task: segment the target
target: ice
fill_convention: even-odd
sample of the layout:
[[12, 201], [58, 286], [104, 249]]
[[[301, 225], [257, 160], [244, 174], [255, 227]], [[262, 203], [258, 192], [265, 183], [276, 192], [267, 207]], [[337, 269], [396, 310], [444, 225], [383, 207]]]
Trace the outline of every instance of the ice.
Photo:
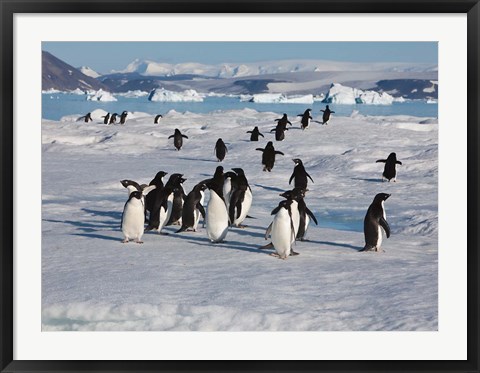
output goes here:
[[357, 104], [382, 105], [389, 105], [393, 103], [394, 97], [385, 92], [380, 93], [373, 91], [365, 91], [355, 88], [344, 86], [338, 83], [332, 83], [332, 84], [323, 102], [327, 103], [342, 104], [352, 105]]
[[163, 88], [158, 88], [160, 89], [155, 89], [149, 94], [148, 99], [155, 102], [202, 102], [204, 97], [192, 89], [186, 90], [182, 92], [176, 92], [167, 90]]
[[103, 91], [105, 90], [100, 89], [93, 94], [90, 93], [87, 97], [87, 100], [92, 101], [103, 101], [107, 102], [116, 101], [118, 100], [109, 92]]

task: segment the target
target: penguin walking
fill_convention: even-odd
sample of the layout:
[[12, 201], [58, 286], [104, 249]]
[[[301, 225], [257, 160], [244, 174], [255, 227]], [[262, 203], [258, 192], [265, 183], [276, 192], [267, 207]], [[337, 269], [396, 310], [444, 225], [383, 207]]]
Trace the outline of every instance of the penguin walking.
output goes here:
[[88, 113], [84, 116], [81, 117], [76, 120], [78, 121], [82, 121], [82, 120], [86, 123], [91, 122], [89, 121], [93, 121], [92, 117], [91, 119], [91, 114], [90, 112]]
[[124, 209], [122, 214], [121, 229], [124, 236], [123, 243], [127, 243], [131, 239], [140, 244], [144, 243], [141, 241], [144, 231], [145, 216], [144, 213], [144, 197], [156, 187], [154, 186], [149, 186], [140, 191], [136, 190], [131, 192], [127, 201], [124, 206]]
[[292, 123], [289, 121], [286, 113], [284, 113], [282, 117], [283, 118], [277, 119], [274, 120], [277, 122], [277, 126], [279, 126], [279, 125], [285, 129], [286, 127], [287, 129], [287, 124], [290, 124], [292, 127]]
[[110, 117], [109, 124], [116, 124], [116, 118], [118, 115], [117, 113], [113, 113]]
[[275, 140], [278, 141], [283, 141], [285, 138], [285, 131], [288, 130], [287, 128], [282, 126], [283, 125], [278, 125], [269, 132], [275, 132]]
[[126, 120], [128, 113], [127, 111], [123, 111], [120, 117], [120, 124], [124, 125], [126, 122]]
[[291, 253], [291, 247], [295, 240], [295, 231], [292, 219], [292, 212], [291, 210], [292, 200], [282, 200], [279, 204], [270, 214], [275, 216], [272, 223], [266, 231], [265, 237], [271, 236], [272, 245], [277, 253], [270, 254], [280, 259], [286, 259]]
[[146, 229], [146, 231], [155, 230], [160, 234], [167, 234], [161, 231], [169, 220], [172, 212], [173, 206], [174, 194], [179, 187], [180, 182], [183, 175], [181, 174], [172, 174], [167, 182], [157, 197], [150, 216], [151, 216], [149, 224]]
[[387, 159], [381, 159], [376, 161], [376, 164], [380, 162], [385, 163], [384, 172], [383, 170], [382, 178], [382, 182], [384, 178], [390, 182], [391, 179], [393, 179], [393, 182], [396, 182], [396, 166], [397, 164], [402, 165], [402, 162], [398, 161], [396, 157], [396, 153], [392, 152], [393, 153], [390, 153]]
[[312, 109], [306, 109], [304, 113], [303, 114], [299, 114], [296, 116], [302, 117], [301, 122], [301, 126], [302, 130], [304, 130], [308, 128], [310, 123], [310, 120], [314, 118], [311, 117], [311, 113]]
[[221, 162], [224, 160], [225, 156], [228, 151], [226, 146], [222, 139], [220, 138], [219, 138], [216, 143], [214, 150], [215, 153], [218, 161]]
[[218, 166], [212, 179], [207, 181], [206, 184], [210, 192], [210, 198], [207, 206], [206, 217], [206, 227], [207, 235], [212, 243], [218, 243], [223, 241], [227, 234], [229, 225], [229, 218], [223, 195], [223, 183], [224, 179], [222, 166]]
[[156, 189], [151, 193], [148, 194], [145, 199], [145, 210], [150, 213], [149, 222], [151, 221], [152, 215], [156, 201], [161, 198], [160, 193], [164, 186], [163, 179], [168, 173], [164, 171], [159, 171], [155, 176], [150, 182], [149, 185], [155, 185]]
[[256, 150], [261, 151], [263, 152], [262, 159], [262, 163], [264, 166], [263, 171], [266, 171], [271, 172], [274, 166], [275, 161], [275, 157], [277, 154], [282, 155], [284, 155], [284, 153], [279, 151], [276, 151], [273, 145], [273, 141], [269, 141], [265, 147], [264, 149], [260, 148], [256, 148]]
[[159, 119], [164, 117], [160, 114], [159, 114], [155, 116], [154, 120], [154, 124], [158, 124], [159, 123]]
[[289, 180], [289, 184], [291, 184], [292, 180], [294, 180], [294, 187], [296, 188], [307, 189], [307, 185], [308, 181], [307, 177], [313, 182], [314, 182], [310, 175], [306, 172], [305, 168], [301, 159], [295, 158], [296, 159], [292, 159], [295, 164], [293, 172]]
[[256, 125], [252, 131], [248, 131], [245, 133], [249, 133], [251, 134], [250, 139], [250, 141], [258, 141], [260, 136], [264, 137], [265, 136], [261, 133], [260, 132], [257, 126]]
[[329, 105], [326, 105], [326, 106], [325, 110], [321, 110], [321, 112], [323, 112], [322, 120], [323, 120], [322, 124], [328, 125], [328, 122], [330, 118], [331, 113], [335, 113], [335, 112], [330, 110]]
[[184, 203], [186, 196], [183, 186], [183, 184], [186, 180], [184, 177], [180, 178], [178, 185], [174, 190], [172, 210], [170, 217], [166, 224], [167, 226], [172, 225], [182, 225], [182, 214]]
[[180, 229], [176, 233], [186, 231], [190, 228], [195, 232], [196, 232], [199, 220], [201, 215], [205, 219], [206, 214], [203, 206], [204, 192], [207, 188], [206, 184], [202, 182], [198, 183], [200, 184], [195, 185], [191, 192], [187, 196], [184, 203], [182, 213], [182, 225]]
[[232, 169], [237, 175], [235, 188], [232, 193], [230, 198], [228, 210], [229, 212], [229, 218], [231, 225], [241, 228], [245, 227], [242, 223], [245, 219], [251, 207], [253, 199], [252, 192], [247, 179], [244, 172], [243, 168], [234, 168]]
[[183, 145], [183, 138], [189, 139], [188, 138], [188, 137], [180, 132], [180, 130], [176, 129], [175, 130], [174, 134], [168, 137], [169, 138], [167, 139], [174, 138], [174, 145], [178, 152], [182, 147]]
[[109, 122], [110, 117], [110, 113], [108, 113], [104, 116], [101, 117], [105, 119], [104, 120], [103, 123], [106, 124], [110, 123]]
[[379, 252], [384, 250], [381, 249], [382, 239], [382, 233], [381, 228], [385, 229], [386, 237], [390, 238], [390, 228], [386, 220], [386, 215], [384, 205], [384, 201], [390, 197], [390, 194], [382, 193], [378, 193], [375, 197], [368, 209], [364, 221], [364, 226], [365, 246], [361, 251], [374, 251]]

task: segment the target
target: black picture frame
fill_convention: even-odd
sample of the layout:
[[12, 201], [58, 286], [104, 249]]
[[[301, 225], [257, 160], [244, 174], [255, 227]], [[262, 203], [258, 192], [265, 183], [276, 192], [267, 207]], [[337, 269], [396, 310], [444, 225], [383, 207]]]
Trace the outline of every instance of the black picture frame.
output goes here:
[[[479, 222], [478, 177], [479, 173], [478, 150], [480, 143], [478, 127], [480, 123], [479, 110], [479, 61], [480, 7], [479, 0], [395, 0], [391, 1], [377, 0], [323, 0], [277, 1], [225, 0], [195, 1], [123, 0], [77, 1], [55, 0], [26, 1], [0, 0], [1, 24], [1, 93], [0, 111], [2, 121], [0, 126], [1, 150], [0, 154], [1, 174], [0, 189], [1, 193], [0, 206], [1, 215], [0, 234], [2, 245], [0, 256], [1, 269], [0, 286], [0, 368], [1, 372], [76, 371], [196, 371], [351, 371], [359, 372], [384, 371], [479, 372], [479, 268], [478, 242]], [[467, 117], [468, 121], [468, 181], [468, 257], [467, 290], [468, 296], [467, 311], [468, 323], [467, 360], [463, 361], [313, 361], [221, 361], [66, 361], [62, 360], [42, 361], [22, 361], [13, 359], [14, 336], [13, 331], [13, 253], [14, 249], [13, 234], [13, 218], [14, 214], [12, 194], [16, 192], [13, 183], [14, 170], [13, 143], [13, 18], [16, 13], [185, 13], [185, 9], [190, 13], [264, 13], [335, 13], [463, 13], [467, 15], [468, 77]]]

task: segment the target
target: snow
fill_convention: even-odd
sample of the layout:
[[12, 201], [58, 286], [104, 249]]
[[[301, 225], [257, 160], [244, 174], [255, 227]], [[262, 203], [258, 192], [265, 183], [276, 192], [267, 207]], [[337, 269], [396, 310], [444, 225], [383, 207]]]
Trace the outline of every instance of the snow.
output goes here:
[[102, 75], [98, 73], [94, 70], [87, 66], [81, 66], [83, 67], [79, 67], [78, 70], [83, 73], [83, 74], [93, 78], [97, 78]]
[[109, 92], [108, 92], [101, 89], [92, 94], [91, 93], [87, 96], [87, 100], [92, 101], [102, 101], [106, 102], [117, 101], [117, 99]]
[[394, 97], [385, 92], [380, 93], [373, 91], [365, 91], [355, 88], [344, 86], [338, 83], [332, 83], [332, 84], [323, 102], [327, 103], [342, 104], [352, 105], [357, 104], [382, 105], [391, 105], [394, 101]]
[[148, 95], [148, 100], [156, 102], [203, 102], [203, 97], [199, 93], [192, 89], [186, 90], [182, 92], [176, 92], [167, 90], [163, 88], [155, 89]]
[[287, 96], [283, 94], [279, 93], [262, 93], [260, 94], [255, 94], [251, 96], [243, 96], [239, 99], [242, 101], [248, 101], [258, 103], [277, 103], [300, 104], [313, 104], [314, 98], [312, 94], [299, 96]]
[[125, 97], [130, 98], [135, 98], [144, 97], [149, 95], [149, 92], [138, 90], [133, 90], [135, 91], [130, 91], [119, 93], [116, 94], [116, 95]]
[[[73, 114], [58, 121], [42, 120], [42, 330], [278, 331], [438, 330], [438, 123], [437, 119], [406, 116], [364, 116], [354, 112], [350, 117], [336, 116], [326, 125], [311, 123], [309, 130], [301, 131], [299, 118], [293, 118], [284, 142], [277, 142], [269, 131], [282, 113], [244, 109], [200, 114], [169, 111], [158, 126], [153, 123], [153, 116], [145, 113], [129, 113], [126, 125], [104, 125], [101, 117], [106, 111], [92, 110], [93, 123], [73, 121], [84, 113]], [[147, 184], [159, 170], [185, 174], [185, 192], [189, 192], [196, 183], [212, 176], [218, 164], [212, 149], [220, 136], [227, 143], [228, 153], [223, 163], [225, 170], [242, 166], [252, 188], [253, 202], [245, 228], [230, 228], [224, 243], [211, 244], [201, 223], [198, 232], [174, 234], [178, 227], [166, 227], [167, 236], [145, 232], [142, 244], [123, 244], [120, 223], [127, 192], [118, 181], [126, 178]], [[301, 158], [314, 183], [309, 182], [306, 202], [319, 221], [319, 226], [311, 224], [307, 234], [308, 241], [296, 243], [294, 248], [300, 255], [281, 260], [268, 255], [272, 250], [258, 250], [265, 243], [264, 232], [273, 218], [270, 213], [281, 199], [279, 193], [291, 188], [288, 182], [296, 157]], [[391, 236], [383, 239], [383, 253], [360, 253], [364, 244], [363, 218], [374, 196], [380, 192], [392, 193], [385, 205]], [[385, 158], [393, 151], [404, 165], [398, 167], [397, 183], [381, 182], [384, 165], [374, 161]], [[278, 157], [271, 173], [262, 172], [261, 153], [254, 149], [263, 146], [272, 140], [276, 149], [286, 154]], [[177, 127], [188, 136], [181, 151], [176, 151], [168, 138]], [[258, 142], [250, 142], [246, 131], [257, 125], [266, 136]]]

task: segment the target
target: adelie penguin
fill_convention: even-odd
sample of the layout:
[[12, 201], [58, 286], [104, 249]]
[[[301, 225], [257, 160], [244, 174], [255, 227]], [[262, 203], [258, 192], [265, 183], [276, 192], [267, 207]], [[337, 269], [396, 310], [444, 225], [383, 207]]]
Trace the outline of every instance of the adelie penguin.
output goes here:
[[176, 129], [175, 130], [174, 134], [168, 137], [168, 139], [173, 138], [174, 140], [174, 145], [178, 152], [182, 147], [183, 145], [183, 138], [189, 139], [188, 138], [188, 137], [180, 132], [180, 130]]
[[275, 215], [273, 221], [266, 232], [265, 237], [271, 236], [272, 244], [276, 252], [276, 253], [270, 254], [280, 259], [286, 259], [291, 253], [292, 244], [294, 243], [296, 234], [294, 224], [292, 218], [292, 212], [291, 210], [292, 200], [282, 200], [279, 204], [271, 213], [271, 215]]
[[116, 124], [116, 118], [118, 114], [117, 113], [113, 113], [110, 117], [109, 125], [110, 124]]
[[223, 195], [227, 209], [227, 211], [229, 211], [229, 207], [231, 195], [235, 189], [237, 184], [237, 175], [234, 171], [229, 171], [225, 173], [224, 174]]
[[104, 120], [103, 123], [106, 124], [110, 123], [109, 122], [110, 117], [110, 113], [108, 113], [104, 116], [101, 117], [105, 119]]
[[146, 211], [150, 212], [150, 216], [149, 221], [150, 222], [152, 215], [153, 210], [157, 200], [161, 198], [160, 194], [164, 186], [163, 179], [168, 173], [164, 171], [159, 171], [155, 176], [150, 182], [149, 185], [155, 185], [156, 189], [151, 193], [147, 194], [145, 201], [145, 205]]
[[149, 186], [140, 191], [136, 190], [131, 192], [127, 201], [124, 206], [122, 217], [121, 228], [124, 238], [122, 242], [126, 243], [132, 240], [137, 243], [141, 244], [144, 241], [141, 241], [144, 231], [145, 216], [144, 213], [144, 197], [156, 187], [154, 186]]
[[158, 124], [159, 123], [159, 119], [164, 117], [160, 114], [159, 114], [155, 116], [154, 120], [154, 124]]
[[251, 207], [253, 199], [252, 193], [243, 169], [239, 168], [231, 168], [236, 173], [235, 186], [231, 194], [229, 204], [228, 203], [229, 218], [231, 225], [242, 228], [246, 227], [242, 223], [245, 219]]
[[364, 221], [364, 227], [365, 245], [361, 252], [370, 251], [374, 251], [379, 252], [384, 250], [381, 249], [382, 239], [382, 227], [385, 231], [387, 239], [390, 237], [390, 228], [386, 220], [386, 215], [384, 205], [384, 201], [390, 197], [390, 194], [382, 193], [378, 193], [375, 197], [368, 209]]
[[303, 114], [299, 114], [296, 116], [302, 117], [301, 122], [301, 126], [302, 130], [304, 130], [308, 128], [310, 123], [310, 120], [314, 118], [311, 117], [311, 113], [312, 109], [306, 109], [304, 113]]
[[313, 180], [310, 175], [306, 172], [305, 168], [301, 159], [295, 158], [296, 159], [292, 159], [295, 164], [293, 172], [289, 180], [289, 184], [291, 184], [292, 180], [294, 180], [294, 187], [297, 188], [307, 189], [308, 180], [307, 177], [313, 182]]
[[156, 230], [160, 234], [165, 234], [161, 231], [169, 220], [172, 212], [173, 206], [174, 194], [179, 188], [183, 174], [172, 174], [160, 193], [158, 195], [152, 210], [149, 224], [146, 230]]
[[260, 132], [257, 126], [251, 131], [247, 131], [246, 133], [250, 133], [251, 134], [250, 139], [250, 141], [258, 141], [260, 136], [264, 137], [265, 136], [261, 133]]
[[321, 123], [327, 125], [330, 118], [331, 113], [335, 113], [333, 110], [332, 112], [327, 104], [325, 110], [321, 110], [321, 112], [323, 112], [322, 120], [324, 121]]
[[296, 231], [296, 239], [302, 241], [306, 241], [306, 234], [309, 226], [310, 220], [313, 220], [316, 225], [318, 225], [317, 220], [313, 213], [307, 206], [304, 198], [306, 193], [309, 189], [295, 188], [293, 191], [297, 191], [297, 193], [300, 193], [300, 197], [297, 199], [299, 216], [299, 223], [298, 228]]
[[229, 218], [223, 195], [223, 185], [224, 179], [222, 166], [218, 166], [212, 179], [205, 182], [210, 191], [210, 199], [207, 206], [206, 217], [206, 229], [208, 237], [212, 243], [216, 243], [223, 242], [227, 234], [229, 226]]
[[179, 181], [178, 186], [175, 188], [174, 193], [173, 201], [172, 210], [170, 217], [166, 225], [182, 225], [182, 215], [183, 207], [186, 196], [185, 192], [183, 188], [183, 183], [187, 180], [182, 177]]
[[396, 166], [397, 164], [402, 165], [402, 162], [398, 161], [396, 157], [396, 153], [390, 153], [390, 154], [387, 159], [381, 159], [376, 161], [376, 164], [380, 162], [385, 163], [382, 180], [383, 182], [383, 178], [384, 178], [390, 182], [391, 178], [395, 183], [396, 181]]
[[93, 121], [92, 117], [91, 119], [91, 114], [90, 112], [88, 113], [84, 116], [81, 117], [76, 120], [78, 121], [82, 121], [82, 120], [86, 123], [91, 122], [89, 121]]
[[120, 124], [124, 125], [126, 122], [126, 120], [128, 113], [127, 111], [123, 111], [120, 117]]
[[256, 150], [261, 151], [263, 152], [262, 159], [262, 163], [264, 166], [263, 171], [266, 171], [271, 172], [274, 166], [275, 161], [275, 157], [277, 154], [280, 155], [284, 155], [284, 153], [280, 151], [276, 151], [273, 145], [273, 141], [269, 141], [266, 146], [265, 149], [260, 148], [256, 148]]
[[175, 233], [179, 233], [191, 229], [196, 232], [199, 220], [201, 215], [205, 219], [206, 214], [203, 206], [204, 192], [207, 188], [206, 184], [202, 182], [198, 183], [200, 184], [195, 185], [191, 192], [187, 196], [184, 203], [182, 213], [182, 227]]
[[223, 161], [225, 157], [227, 152], [228, 152], [227, 148], [225, 144], [221, 138], [219, 138], [216, 143], [214, 150], [216, 156], [218, 161], [221, 162]]
[[277, 119], [274, 120], [277, 122], [277, 126], [280, 126], [284, 128], [284, 129], [287, 128], [287, 124], [288, 124], [292, 125], [293, 124], [289, 121], [286, 113], [284, 113], [282, 117], [283, 118]]

